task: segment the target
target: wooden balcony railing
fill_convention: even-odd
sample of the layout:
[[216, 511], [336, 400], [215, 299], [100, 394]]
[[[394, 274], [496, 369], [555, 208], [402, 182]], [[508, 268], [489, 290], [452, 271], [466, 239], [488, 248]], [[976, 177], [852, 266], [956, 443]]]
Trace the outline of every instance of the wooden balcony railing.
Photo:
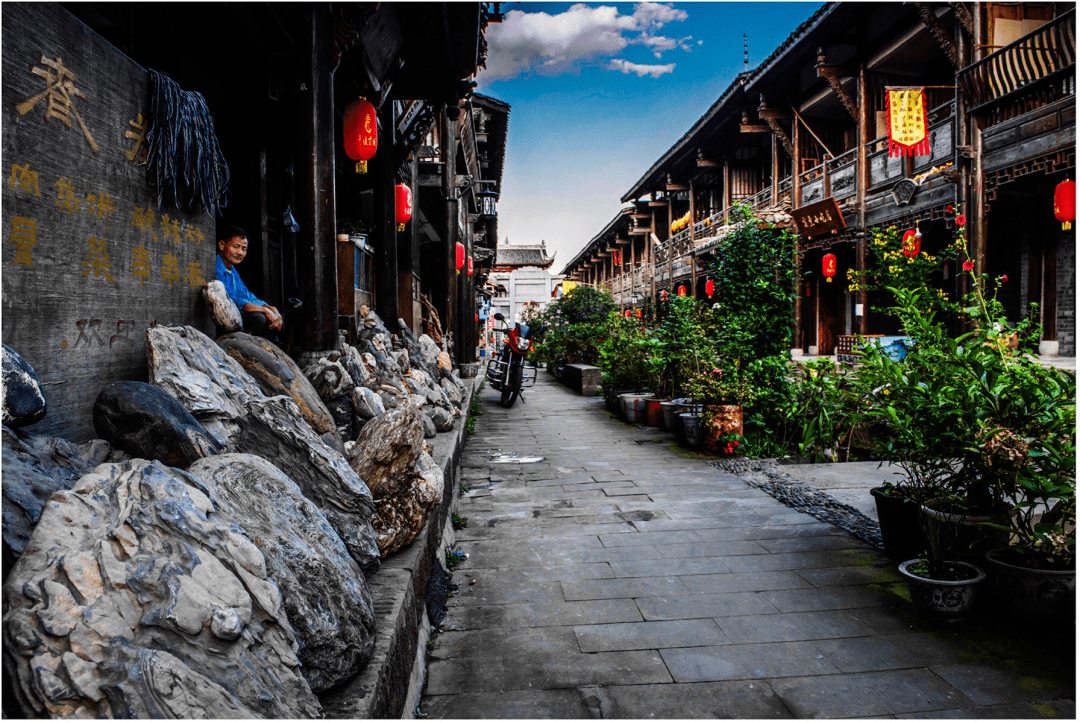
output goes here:
[[957, 74], [958, 82], [973, 111], [1003, 101], [1039, 85], [1047, 83], [1073, 69], [1075, 62], [1075, 8], [1025, 36], [962, 70]]

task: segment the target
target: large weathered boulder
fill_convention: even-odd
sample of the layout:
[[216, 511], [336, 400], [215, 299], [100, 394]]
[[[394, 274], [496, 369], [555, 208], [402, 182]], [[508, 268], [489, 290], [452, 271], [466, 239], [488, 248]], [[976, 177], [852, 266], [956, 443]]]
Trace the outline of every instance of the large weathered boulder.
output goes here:
[[448, 432], [453, 430], [454, 426], [454, 416], [448, 411], [441, 407], [434, 407], [430, 416], [438, 432]]
[[331, 356], [318, 358], [303, 369], [304, 375], [311, 383], [320, 399], [327, 403], [348, 395], [356, 383], [342, 362], [338, 352], [331, 352]]
[[269, 396], [286, 395], [293, 399], [301, 410], [304, 418], [319, 435], [336, 431], [333, 419], [313, 386], [293, 360], [269, 340], [241, 332], [220, 336], [216, 342], [256, 380], [264, 393]]
[[202, 290], [202, 294], [213, 320], [221, 333], [230, 333], [242, 330], [242, 318], [239, 310], [227, 294], [223, 282], [215, 279], [204, 286]]
[[144, 459], [105, 465], [80, 479], [71, 490], [54, 493], [20, 559], [4, 584], [4, 661], [25, 714], [38, 717], [119, 717], [158, 718], [243, 717], [306, 718], [319, 716], [321, 706], [301, 674], [296, 642], [276, 585], [267, 576], [265, 559], [231, 514], [219, 508], [203, 484], [186, 473]]
[[433, 438], [437, 436], [438, 431], [432, 418], [426, 413], [422, 417], [422, 422], [424, 426], [424, 435], [426, 439]]
[[[338, 434], [342, 440], [354, 439], [362, 422], [354, 409], [351, 396], [338, 398], [327, 403], [327, 407], [334, 419]], [[336, 445], [329, 445], [334, 447], [336, 450]]]
[[375, 625], [372, 599], [365, 578], [323, 513], [302, 494], [299, 487], [269, 462], [253, 455], [229, 454], [198, 460], [188, 471], [206, 484], [219, 508], [229, 510], [264, 554], [268, 576], [279, 586], [286, 614], [296, 634], [303, 674], [314, 692], [325, 690], [355, 675], [370, 658], [374, 645]]
[[96, 433], [115, 447], [137, 458], [160, 460], [168, 466], [186, 468], [198, 459], [219, 453], [222, 447], [179, 402], [160, 387], [138, 381], [120, 381], [108, 385], [100, 392], [94, 405], [92, 418]]
[[[370, 490], [341, 454], [327, 445], [303, 419], [297, 405], [288, 396], [266, 397], [241, 366], [210, 339], [191, 327], [176, 329], [158, 327], [147, 331], [147, 347], [151, 383], [161, 386], [179, 399], [212, 433], [216, 430], [226, 451], [251, 453], [267, 459], [297, 484], [305, 496], [319, 506], [341, 538], [354, 559], [367, 574], [373, 573], [379, 566], [379, 552], [372, 523], [375, 508]], [[188, 404], [197, 405], [201, 412], [195, 410]]]
[[65, 439], [32, 435], [3, 426], [2, 433], [3, 540], [15, 555], [21, 555], [49, 497], [58, 490], [70, 489], [75, 482], [110, 457], [113, 448], [102, 439], [79, 446]]
[[442, 494], [441, 475], [437, 490], [434, 480], [424, 476], [420, 459], [423, 453], [424, 435], [423, 413], [414, 406], [404, 405], [370, 421], [365, 425], [349, 453], [349, 461], [355, 471], [367, 481], [375, 499], [376, 515], [373, 524], [376, 531], [380, 552], [385, 556], [409, 544], [426, 523], [432, 507]]
[[2, 355], [2, 381], [3, 389], [2, 424], [11, 427], [21, 427], [36, 423], [46, 416], [47, 406], [38, 376], [29, 363], [20, 354], [3, 344]]
[[386, 409], [380, 396], [368, 388], [358, 386], [353, 389], [351, 399], [353, 408], [356, 414], [362, 419], [366, 421], [384, 413]]
[[418, 340], [418, 345], [425, 367], [431, 369], [436, 368], [441, 350], [427, 334], [422, 334]]

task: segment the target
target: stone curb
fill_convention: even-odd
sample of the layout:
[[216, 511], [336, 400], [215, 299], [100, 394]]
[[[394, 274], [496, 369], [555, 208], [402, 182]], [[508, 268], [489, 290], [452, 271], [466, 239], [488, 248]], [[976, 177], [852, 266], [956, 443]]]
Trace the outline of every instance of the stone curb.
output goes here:
[[378, 573], [368, 580], [375, 608], [376, 639], [374, 652], [367, 666], [356, 678], [319, 696], [324, 709], [324, 717], [336, 719], [382, 719], [412, 717], [409, 703], [411, 683], [415, 678], [414, 665], [419, 656], [416, 650], [426, 642], [426, 590], [432, 563], [438, 560], [452, 508], [459, 494], [459, 462], [466, 436], [465, 428], [472, 399], [484, 378], [463, 379], [466, 388], [461, 417], [455, 421], [453, 432], [443, 433], [428, 441], [434, 447], [432, 456], [444, 473], [444, 497], [433, 510], [424, 528], [410, 545], [384, 561]]

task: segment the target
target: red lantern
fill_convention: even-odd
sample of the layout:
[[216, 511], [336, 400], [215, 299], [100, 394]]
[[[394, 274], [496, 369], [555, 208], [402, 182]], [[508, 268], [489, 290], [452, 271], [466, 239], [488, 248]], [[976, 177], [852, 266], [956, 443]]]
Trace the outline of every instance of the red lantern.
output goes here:
[[404, 184], [397, 184], [395, 188], [396, 214], [396, 219], [399, 231], [404, 231], [404, 225], [411, 220], [412, 214], [412, 195], [411, 188]]
[[822, 259], [822, 272], [825, 277], [827, 282], [832, 283], [832, 277], [835, 276], [837, 268], [837, 260], [835, 255], [831, 253], [826, 253]]
[[617, 266], [621, 264], [621, 252], [617, 250], [613, 252], [613, 264]]
[[1076, 184], [1070, 180], [1065, 180], [1058, 184], [1055, 190], [1054, 205], [1054, 211], [1056, 219], [1062, 222], [1062, 226], [1063, 230], [1071, 229], [1071, 222], [1075, 220]]
[[630, 318], [631, 316], [631, 312], [628, 308], [626, 311], [625, 309], [624, 315], [626, 318]]
[[356, 161], [356, 173], [366, 173], [367, 163], [376, 153], [378, 141], [376, 110], [372, 104], [362, 97], [348, 104], [344, 112], [343, 126], [344, 132], [344, 149], [349, 158]]
[[917, 227], [915, 230], [908, 230], [904, 235], [902, 241], [902, 253], [909, 258], [916, 258], [920, 252], [922, 233]]
[[473, 276], [473, 258], [474, 257], [470, 256], [467, 258], [468, 276]]
[[686, 287], [682, 285], [681, 284], [678, 288], [678, 296], [681, 297], [685, 297], [686, 295]]
[[661, 290], [660, 295], [661, 302], [662, 301], [666, 301], [667, 299], [667, 291], [665, 290]]
[[459, 271], [465, 266], [465, 246], [459, 242], [456, 245], [456, 270]]
[[637, 309], [636, 310], [636, 316], [640, 318], [643, 314], [642, 311], [643, 310], [639, 308]]
[[711, 298], [715, 292], [715, 283], [713, 279], [708, 279], [705, 285], [705, 289], [707, 296]]

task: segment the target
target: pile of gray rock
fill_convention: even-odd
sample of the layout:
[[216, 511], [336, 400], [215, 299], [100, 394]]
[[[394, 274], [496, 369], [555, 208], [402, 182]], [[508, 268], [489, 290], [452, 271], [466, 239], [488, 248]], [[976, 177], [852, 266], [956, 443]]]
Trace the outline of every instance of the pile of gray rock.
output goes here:
[[466, 392], [444, 353], [426, 336], [394, 335], [367, 309], [359, 339], [300, 367], [272, 343], [236, 331], [213, 341], [192, 327], [156, 327], [146, 332], [150, 383], [119, 382], [102, 389], [92, 413], [99, 439], [83, 444], [28, 434], [23, 428], [45, 417], [45, 399], [32, 367], [5, 346], [3, 432], [4, 666], [16, 697], [26, 716], [223, 717], [317, 717], [321, 709], [316, 695], [354, 677], [370, 659], [375, 642], [374, 609], [367, 581], [384, 557], [415, 539], [443, 492], [443, 479], [425, 439], [454, 428]]

